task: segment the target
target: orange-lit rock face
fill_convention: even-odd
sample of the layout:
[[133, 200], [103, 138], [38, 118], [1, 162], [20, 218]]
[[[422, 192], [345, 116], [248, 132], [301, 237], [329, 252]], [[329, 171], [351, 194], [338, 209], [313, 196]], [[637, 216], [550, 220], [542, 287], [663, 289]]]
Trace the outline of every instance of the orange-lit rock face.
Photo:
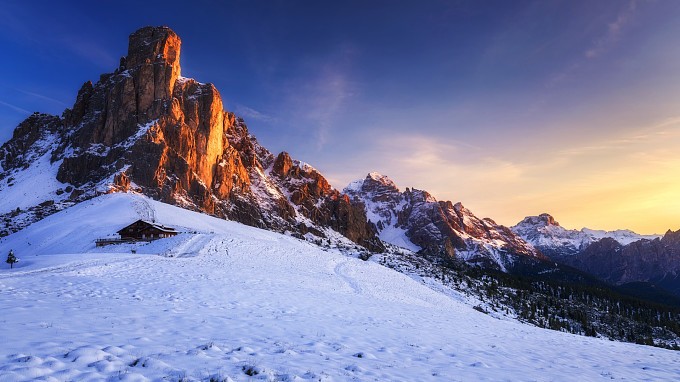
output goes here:
[[204, 184], [211, 185], [217, 165], [225, 151], [225, 141], [224, 136], [225, 124], [222, 100], [214, 86], [210, 84], [201, 84], [193, 80], [185, 80], [177, 83], [170, 106], [169, 115], [166, 121], [162, 124], [168, 138], [168, 143], [180, 156], [186, 160], [188, 165]]
[[[361, 206], [354, 205], [331, 187], [324, 177], [310, 166], [294, 161], [285, 152], [276, 159], [250, 135], [243, 120], [225, 111], [221, 97], [215, 86], [180, 77], [180, 39], [167, 27], [144, 27], [130, 36], [128, 55], [114, 73], [102, 75], [96, 84], [85, 83], [81, 89], [73, 109], [65, 112], [65, 128], [71, 131], [67, 139], [72, 151], [59, 168], [58, 179], [78, 186], [96, 183], [115, 175], [115, 189], [126, 190], [134, 186], [149, 196], [168, 202], [230, 218], [248, 224], [284, 231], [310, 230], [305, 224], [300, 230], [299, 214], [321, 226], [331, 227], [355, 241], [376, 248], [374, 230], [367, 222]], [[277, 179], [272, 179], [266, 170], [271, 166]]]
[[181, 72], [179, 61], [180, 57], [181, 40], [172, 30], [166, 27], [145, 27], [132, 34], [129, 39], [128, 55], [126, 61], [126, 67], [130, 69], [139, 68], [142, 80], [140, 93], [143, 97], [140, 101], [140, 109], [144, 112], [155, 100], [164, 99], [169, 99], [173, 92], [175, 83]]

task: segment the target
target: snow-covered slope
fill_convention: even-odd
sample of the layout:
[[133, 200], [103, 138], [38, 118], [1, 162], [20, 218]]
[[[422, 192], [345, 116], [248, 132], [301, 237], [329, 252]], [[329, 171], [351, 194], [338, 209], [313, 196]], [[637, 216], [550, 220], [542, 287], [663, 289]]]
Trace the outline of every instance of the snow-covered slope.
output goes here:
[[527, 259], [531, 260], [544, 258], [541, 254], [506, 227], [496, 224], [491, 218], [480, 219], [460, 203], [444, 202], [438, 201], [426, 191], [408, 188], [402, 193], [394, 182], [386, 176], [373, 172], [363, 179], [352, 182], [342, 191], [353, 199], [362, 203], [365, 207], [367, 219], [375, 224], [378, 230], [380, 239], [391, 244], [414, 251], [422, 250], [426, 253], [461, 258], [468, 262], [495, 267], [505, 271], [518, 259]]
[[[576, 336], [494, 319], [395, 271], [285, 236], [187, 211], [129, 194], [113, 194], [99, 197], [60, 212], [2, 240], [0, 252], [13, 248], [21, 260], [18, 268], [0, 270], [0, 309], [3, 313], [0, 335], [0, 381], [61, 380], [124, 380], [244, 381], [259, 380], [284, 381], [573, 380], [625, 379], [632, 380], [675, 380], [680, 374], [680, 352]], [[137, 247], [137, 254], [130, 254], [131, 245], [96, 248], [92, 241], [140, 217], [148, 218], [151, 213], [162, 224], [172, 225], [186, 233]]]
[[538, 216], [528, 216], [519, 223], [511, 228], [514, 232], [539, 249], [546, 255], [550, 257], [556, 258], [578, 254], [591, 244], [603, 238], [611, 238], [624, 245], [643, 239], [647, 239], [651, 240], [660, 237], [659, 235], [641, 235], [629, 230], [603, 231], [605, 230], [593, 230], [586, 228], [579, 230], [568, 230], [561, 226], [551, 215], [545, 213]]

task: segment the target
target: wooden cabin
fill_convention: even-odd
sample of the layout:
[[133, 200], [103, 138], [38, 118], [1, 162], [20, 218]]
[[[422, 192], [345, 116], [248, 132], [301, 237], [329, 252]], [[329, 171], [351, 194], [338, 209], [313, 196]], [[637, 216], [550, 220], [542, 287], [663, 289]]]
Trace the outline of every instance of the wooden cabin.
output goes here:
[[178, 233], [175, 229], [161, 225], [157, 223], [140, 219], [129, 225], [123, 228], [117, 232], [120, 236], [122, 240], [152, 240], [170, 237], [177, 235]]

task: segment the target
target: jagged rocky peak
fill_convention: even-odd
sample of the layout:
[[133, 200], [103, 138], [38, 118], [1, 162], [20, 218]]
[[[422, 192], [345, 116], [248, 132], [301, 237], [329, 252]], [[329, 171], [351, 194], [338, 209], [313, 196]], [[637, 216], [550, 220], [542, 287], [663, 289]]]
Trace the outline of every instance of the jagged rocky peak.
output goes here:
[[357, 192], [374, 192], [378, 191], [389, 192], [400, 192], [395, 183], [389, 177], [376, 172], [370, 172], [364, 179], [360, 179], [352, 182], [344, 189], [344, 192], [356, 193]]
[[518, 225], [522, 224], [526, 224], [536, 226], [555, 226], [559, 227], [560, 225], [554, 218], [554, 217], [547, 213], [543, 213], [537, 216], [528, 216], [523, 219]]
[[399, 192], [399, 190], [396, 185], [389, 177], [376, 172], [372, 172], [367, 175], [364, 181], [363, 185], [374, 188], [384, 188], [392, 191]]
[[286, 177], [290, 172], [293, 166], [293, 161], [289, 154], [285, 151], [278, 154], [274, 162], [272, 172], [277, 175], [281, 177]]
[[145, 27], [129, 35], [129, 41], [128, 54], [120, 69], [135, 69], [144, 72], [154, 72], [153, 82], [149, 81], [145, 85], [149, 86], [153, 85], [153, 89], [141, 89], [143, 93], [153, 94], [154, 99], [167, 99], [171, 97], [177, 79], [181, 76], [180, 57], [181, 41], [177, 34], [167, 27]]
[[181, 40], [177, 34], [168, 27], [162, 26], [158, 27], [148, 26], [140, 29], [130, 35], [129, 39], [128, 54], [126, 58], [126, 65], [131, 68], [150, 63], [159, 63], [166, 64], [171, 68], [176, 80], [180, 73], [180, 68], [179, 64], [181, 44]]
[[394, 182], [388, 177], [375, 172], [370, 172], [365, 178], [350, 183], [343, 191], [343, 192], [351, 197], [364, 198], [368, 198], [372, 201], [378, 203], [399, 203], [403, 196]]
[[[372, 250], [381, 250], [382, 246], [376, 235], [375, 227], [367, 221], [363, 208], [331, 187], [327, 180], [313, 167], [282, 153], [275, 157], [250, 134], [244, 120], [225, 110], [220, 94], [214, 85], [182, 77], [180, 63], [181, 39], [168, 27], [144, 27], [130, 35], [127, 55], [112, 73], [101, 75], [96, 84], [88, 81], [81, 87], [73, 107], [65, 111], [63, 118], [48, 116], [30, 118], [15, 131], [15, 137], [0, 149], [4, 165], [8, 163], [13, 170], [20, 171], [18, 158], [33, 158], [49, 151], [54, 176], [68, 191], [44, 191], [50, 197], [63, 198], [64, 192], [70, 192], [74, 203], [105, 192], [134, 190], [165, 202], [235, 220], [246, 224], [307, 237], [342, 239], [337, 233]], [[51, 134], [36, 133], [44, 130], [56, 132]], [[3, 167], [3, 175], [7, 176], [8, 167]]]
[[507, 228], [499, 225], [490, 219], [479, 219], [459, 202], [455, 204], [449, 201], [438, 201], [426, 191], [407, 188], [404, 192], [400, 192], [395, 183], [387, 177], [376, 173], [370, 173], [363, 179], [352, 182], [343, 191], [353, 199], [362, 202], [365, 206], [368, 218], [376, 225], [381, 239], [394, 245], [425, 253], [458, 258], [474, 263], [488, 265], [506, 270], [518, 257], [538, 259], [543, 259], [543, 255]]
[[669, 229], [664, 235], [661, 239], [666, 245], [672, 245], [680, 247], [680, 229], [676, 231], [673, 231]]

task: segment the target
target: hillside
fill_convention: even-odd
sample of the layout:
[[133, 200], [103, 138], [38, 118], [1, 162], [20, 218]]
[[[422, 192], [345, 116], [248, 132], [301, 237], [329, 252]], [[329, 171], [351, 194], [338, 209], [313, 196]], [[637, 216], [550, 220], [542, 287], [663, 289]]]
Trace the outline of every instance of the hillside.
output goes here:
[[[680, 353], [671, 351], [549, 331], [491, 317], [471, 309], [456, 292], [438, 293], [413, 279], [370, 261], [366, 262], [286, 236], [180, 209], [133, 194], [113, 194], [97, 197], [50, 216], [17, 233], [1, 239], [0, 254], [13, 248], [21, 260], [17, 268], [0, 270], [0, 308], [3, 312], [0, 357], [0, 381], [63, 380], [304, 381], [591, 380], [607, 379], [646, 380], [675, 380], [680, 372]], [[137, 247], [137, 254], [131, 254], [132, 244], [95, 248], [94, 239], [116, 231], [137, 218], [148, 218], [151, 214], [160, 223], [173, 226], [186, 233]]]

